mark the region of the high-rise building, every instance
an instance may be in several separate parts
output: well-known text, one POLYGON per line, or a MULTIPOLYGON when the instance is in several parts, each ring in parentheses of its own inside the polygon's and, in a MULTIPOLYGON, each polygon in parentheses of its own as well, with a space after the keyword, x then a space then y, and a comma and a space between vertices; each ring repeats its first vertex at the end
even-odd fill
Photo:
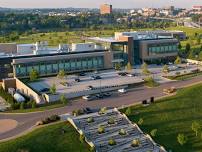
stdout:
POLYGON ((102 4, 100 7, 100 14, 111 14, 112 12, 112 5, 106 4, 102 4))

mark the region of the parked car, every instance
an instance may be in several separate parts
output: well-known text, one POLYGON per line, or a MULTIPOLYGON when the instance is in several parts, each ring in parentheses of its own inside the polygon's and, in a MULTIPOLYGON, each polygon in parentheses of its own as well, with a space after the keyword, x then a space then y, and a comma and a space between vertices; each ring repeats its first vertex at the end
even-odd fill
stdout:
POLYGON ((119 72, 118 75, 123 76, 125 76, 130 73, 124 72, 119 72))
POLYGON ((101 94, 97 94, 96 97, 100 99, 104 98, 103 94, 99 93, 101 94))
POLYGON ((95 99, 95 97, 90 95, 88 95, 86 96, 81 97, 85 100, 90 101, 91 101, 95 99))
POLYGON ((83 76, 87 75, 83 72, 79 73, 79 76, 83 76))
POLYGON ((76 82, 80 82, 81 80, 78 78, 75 79, 76 82))
POLYGON ((133 77, 137 75, 134 73, 130 73, 126 75, 129 77, 133 77))
POLYGON ((124 89, 119 89, 118 92, 121 93, 126 93, 127 92, 126 89, 122 88, 124 89))
POLYGON ((95 87, 91 86, 86 87, 89 89, 87 90, 93 90, 93 88, 95 87))
POLYGON ((91 79, 94 80, 103 79, 99 76, 91 76, 91 79))
POLYGON ((103 93, 103 96, 106 97, 110 97, 112 94, 109 92, 105 93, 103 93))

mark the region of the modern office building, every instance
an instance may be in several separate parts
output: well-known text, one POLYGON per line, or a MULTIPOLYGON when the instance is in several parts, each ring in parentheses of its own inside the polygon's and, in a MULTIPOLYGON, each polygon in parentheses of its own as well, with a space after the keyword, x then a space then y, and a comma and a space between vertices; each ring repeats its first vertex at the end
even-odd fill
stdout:
POLYGON ((29 77, 30 72, 33 69, 37 70, 40 76, 46 76, 55 75, 61 70, 65 70, 66 73, 72 73, 84 71, 91 71, 96 70, 111 69, 118 63, 124 66, 129 62, 133 65, 140 64, 144 62, 153 63, 164 63, 174 61, 178 53, 178 40, 174 38, 173 32, 163 31, 146 31, 138 32, 116 32, 114 37, 106 38, 101 38, 97 37, 91 38, 86 39, 91 42, 72 44, 73 45, 64 44, 66 45, 61 45, 57 48, 52 48, 48 47, 48 44, 44 42, 32 44, 23 44, 17 45, 17 50, 14 50, 18 53, 11 54, 9 53, 0 55, 0 69, 1 73, 0 78, 1 79, 8 77, 29 77))
POLYGON ((105 14, 111 14, 112 12, 112 5, 106 4, 102 4, 100 7, 100 14, 104 15, 105 14))
POLYGON ((155 63, 160 62, 164 62, 173 61, 176 57, 178 54, 178 41, 171 32, 163 31, 146 31, 138 32, 134 31, 136 32, 116 32, 114 37, 108 38, 100 38, 96 37, 92 38, 89 38, 89 40, 94 41, 101 44, 107 45, 109 48, 113 53, 113 61, 111 62, 115 63, 120 62, 125 65, 128 61, 129 62, 133 65, 137 64, 141 64, 143 62, 155 63))

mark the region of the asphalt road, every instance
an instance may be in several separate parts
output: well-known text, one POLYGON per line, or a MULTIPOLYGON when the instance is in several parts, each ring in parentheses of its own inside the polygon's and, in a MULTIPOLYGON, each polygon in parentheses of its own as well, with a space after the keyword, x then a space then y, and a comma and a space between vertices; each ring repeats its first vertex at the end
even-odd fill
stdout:
POLYGON ((101 100, 87 101, 85 101, 81 99, 65 107, 55 109, 42 112, 33 113, 21 114, 10 114, 0 113, 0 119, 13 119, 17 121, 18 122, 18 126, 14 129, 10 131, 0 134, 0 140, 5 139, 6 139, 17 136, 30 129, 34 126, 37 121, 41 120, 41 119, 54 114, 58 114, 58 115, 72 112, 73 110, 88 107, 94 108, 109 107, 119 107, 137 103, 143 100, 148 99, 152 96, 156 98, 164 96, 165 96, 162 89, 171 87, 182 88, 192 84, 202 82, 202 76, 199 76, 192 79, 183 81, 170 82, 162 84, 158 87, 154 88, 147 88, 142 86, 135 89, 134 90, 122 95, 112 97, 101 100))

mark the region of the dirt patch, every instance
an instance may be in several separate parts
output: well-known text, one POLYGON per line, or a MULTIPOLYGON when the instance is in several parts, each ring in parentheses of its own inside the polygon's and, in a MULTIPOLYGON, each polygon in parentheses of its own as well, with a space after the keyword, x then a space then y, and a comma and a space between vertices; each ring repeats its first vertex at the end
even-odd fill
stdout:
POLYGON ((18 124, 16 120, 8 119, 1 119, 0 122, 0 134, 4 133, 13 129, 18 125, 16 124, 18 124))

